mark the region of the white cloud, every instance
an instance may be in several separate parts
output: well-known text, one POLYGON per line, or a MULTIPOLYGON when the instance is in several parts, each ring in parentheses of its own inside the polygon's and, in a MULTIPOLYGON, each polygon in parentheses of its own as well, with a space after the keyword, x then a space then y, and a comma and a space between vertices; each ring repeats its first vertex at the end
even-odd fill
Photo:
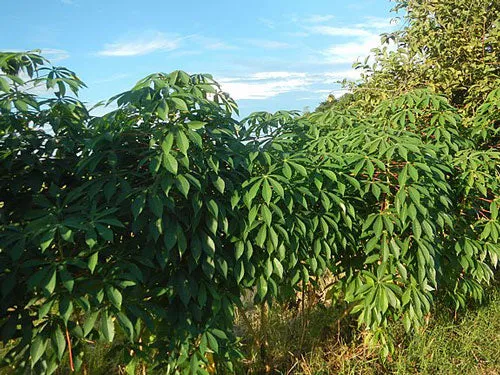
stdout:
POLYGON ((228 92, 235 100, 247 99, 252 100, 267 99, 285 93, 293 91, 303 91, 309 84, 308 80, 304 78, 295 78, 291 79, 281 79, 269 81, 248 81, 220 80, 221 85, 223 90, 228 92))
POLYGON ((311 33, 330 36, 353 37, 365 37, 373 34, 368 31, 360 28, 352 27, 341 27, 325 26, 313 26, 307 28, 311 33))
POLYGON ((294 92, 319 93, 329 93, 333 92, 331 89, 319 91, 318 86, 336 84, 338 80, 346 78, 351 79, 355 79, 359 78, 359 73, 351 69, 350 70, 315 73, 295 72, 279 71, 259 72, 239 77, 227 77, 218 80, 221 85, 223 90, 227 91, 234 99, 239 100, 243 99, 250 100, 259 100, 271 98, 285 93, 294 92))
POLYGON ((239 49, 239 48, 233 45, 227 43, 219 39, 215 38, 198 35, 195 35, 190 38, 192 39, 203 48, 209 50, 234 50, 239 49))
POLYGON ((60 49, 57 49, 45 48, 41 50, 41 54, 45 57, 52 62, 60 61, 69 58, 70 55, 68 51, 60 49))
POLYGON ((280 49, 287 48, 291 47, 291 45, 287 43, 278 41, 263 39, 244 39, 243 41, 250 45, 261 48, 266 49, 280 49))
POLYGON ((287 32, 283 34, 292 37, 306 37, 310 35, 309 33, 301 31, 296 31, 298 32, 287 32))
POLYGON ((358 70, 351 69, 347 70, 334 72, 330 72, 324 73, 324 83, 329 84, 335 83, 338 81, 345 79, 352 80, 356 80, 360 79, 360 74, 362 73, 358 70))
POLYGON ((365 17, 366 21, 362 23, 356 24, 355 27, 373 29, 386 31, 396 24, 397 24, 397 20, 389 17, 383 18, 385 17, 381 17, 367 16, 369 17, 365 17))
MULTIPOLYGON (((397 19, 386 17, 380 17, 368 16, 364 18, 364 22, 359 23, 348 26, 343 26, 339 27, 326 25, 317 25, 309 26, 305 28, 309 33, 329 36, 352 37, 365 37, 373 35, 373 33, 378 32, 388 31, 398 23, 397 19)), ((326 21, 334 17, 328 16, 317 16, 317 22, 310 22, 313 23, 322 23, 321 20, 326 21)), ((314 20, 315 16, 312 16, 312 20, 314 20)))
POLYGON ((158 51, 171 51, 179 48, 182 40, 178 35, 169 35, 159 32, 157 32, 151 35, 146 35, 130 40, 117 42, 105 45, 103 50, 99 51, 97 55, 106 56, 132 56, 143 55, 158 51))
POLYGON ((303 20, 307 23, 321 23, 326 22, 336 17, 332 15, 312 15, 307 17, 306 16, 303 20))
POLYGON ((76 3, 72 0, 60 0, 61 2, 62 3, 68 5, 73 5, 76 3))
POLYGON ((234 99, 238 100, 242 99, 255 100, 271 98, 281 94, 293 91, 304 91, 313 81, 306 73, 300 72, 274 71, 268 71, 264 72, 259 72, 239 77, 230 77, 219 79, 223 90, 227 91, 234 99))
POLYGON ((274 71, 273 71, 271 72, 260 72, 250 75, 249 79, 252 80, 260 80, 273 79, 294 78, 305 78, 307 75, 307 73, 299 72, 274 71))
POLYGON ((372 34, 358 41, 336 44, 332 45, 328 48, 320 52, 323 57, 323 59, 318 60, 320 64, 335 64, 352 63, 356 61, 357 59, 366 57, 370 54, 370 50, 380 45, 380 37, 375 34, 372 34))
MULTIPOLYGON (((344 95, 345 94, 349 93, 349 90, 347 89, 341 89, 335 90, 327 89, 324 89, 320 90, 315 90, 312 92, 323 94, 330 94, 334 96, 336 98, 338 98, 344 95)), ((324 95, 321 95, 322 98, 324 98, 324 95)))

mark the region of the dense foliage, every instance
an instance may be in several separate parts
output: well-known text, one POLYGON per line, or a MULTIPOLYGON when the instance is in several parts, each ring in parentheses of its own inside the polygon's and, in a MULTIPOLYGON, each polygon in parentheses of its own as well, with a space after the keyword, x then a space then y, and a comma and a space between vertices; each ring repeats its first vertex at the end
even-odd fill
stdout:
POLYGON ((400 26, 393 32, 382 34, 382 45, 372 50, 372 55, 363 62, 358 62, 353 65, 362 72, 362 83, 348 84, 355 92, 334 100, 327 100, 319 107, 344 106, 346 102, 354 102, 365 109, 370 110, 382 100, 393 98, 417 88, 427 88, 446 96, 452 105, 468 118, 474 114, 478 107, 492 90, 497 87, 500 73, 500 2, 493 0, 398 0, 395 9, 400 16, 393 20, 400 26))
POLYGON ((296 112, 255 113, 240 122, 232 118, 238 107, 209 75, 190 75, 181 71, 153 74, 138 82, 131 90, 111 98, 117 109, 103 116, 93 116, 74 94, 84 85, 72 71, 52 66, 36 53, 0 53, 0 338, 14 346, 2 363, 23 372, 52 374, 60 365, 78 370, 84 362, 84 348, 97 340, 111 341, 131 374, 138 362, 146 362, 159 373, 194 373, 231 372, 238 354, 232 327, 235 310, 246 290, 254 290, 257 305, 295 298, 295 291, 316 283, 327 270, 335 276, 332 296, 345 302, 346 311, 356 315, 360 326, 372 331, 372 344, 380 344, 383 355, 390 351, 392 343, 384 328, 390 320, 402 319, 408 333, 422 325, 437 298, 451 302, 455 308, 465 307, 468 299, 482 300, 483 286, 491 280, 500 255, 500 152, 499 147, 500 91, 497 80, 471 112, 457 109, 454 96, 431 87, 405 91, 384 99, 353 99, 329 110, 301 116, 296 112))

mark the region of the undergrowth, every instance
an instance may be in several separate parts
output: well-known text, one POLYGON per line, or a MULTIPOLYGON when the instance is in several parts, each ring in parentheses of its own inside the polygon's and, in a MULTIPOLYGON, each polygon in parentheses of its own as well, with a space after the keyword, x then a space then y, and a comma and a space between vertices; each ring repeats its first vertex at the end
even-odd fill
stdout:
POLYGON ((306 375, 319 374, 361 374, 365 375, 392 374, 438 374, 442 375, 471 374, 500 374, 500 290, 497 285, 488 291, 486 304, 479 306, 473 306, 463 314, 455 315, 453 310, 441 306, 429 317, 427 326, 408 339, 401 322, 395 322, 390 325, 389 331, 395 343, 395 353, 382 361, 376 352, 370 351, 364 343, 368 338, 369 332, 355 333, 356 323, 348 318, 344 318, 338 306, 326 306, 321 303, 307 307, 307 297, 304 306, 299 305, 294 309, 289 306, 275 306, 269 310, 264 329, 260 330, 260 315, 253 314, 253 333, 245 332, 248 338, 256 333, 261 336, 244 341, 246 359, 238 372, 249 374, 260 374, 264 373, 306 375))
MULTIPOLYGON (((242 311, 239 311, 236 328, 245 339, 241 342, 245 358, 235 370, 237 374, 265 374, 324 375, 329 374, 350 375, 359 374, 368 375, 391 374, 437 374, 444 375, 471 374, 500 375, 500 289, 498 285, 488 290, 486 303, 480 306, 473 306, 461 315, 455 316, 454 312, 441 306, 430 318, 427 327, 409 339, 400 322, 391 323, 389 330, 395 342, 395 352, 384 361, 363 343, 367 338, 366 332, 356 334, 356 323, 337 306, 328 306, 324 303, 309 304, 307 297, 295 306, 285 305, 275 305, 263 313, 249 308, 245 310, 246 323, 242 311)), ((105 343, 97 342, 88 344, 86 350, 87 366, 75 374, 109 375, 114 374, 127 374, 120 351, 105 343)), ((146 365, 137 369, 136 374, 154 374, 146 365)), ((67 368, 58 370, 60 375, 70 373, 67 368)), ((8 375, 8 369, 0 370, 0 375, 8 375)), ((7 349, 1 348, 0 358, 7 349)))

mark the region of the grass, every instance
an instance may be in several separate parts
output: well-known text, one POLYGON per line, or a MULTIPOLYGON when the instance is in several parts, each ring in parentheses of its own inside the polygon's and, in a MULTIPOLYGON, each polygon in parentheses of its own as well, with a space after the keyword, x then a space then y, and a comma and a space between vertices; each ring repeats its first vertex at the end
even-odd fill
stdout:
MULTIPOLYGON (((245 339, 241 342, 246 356, 237 370, 236 374, 269 374, 322 375, 326 374, 351 375, 361 374, 366 375, 393 374, 486 375, 500 374, 500 286, 489 289, 486 302, 480 306, 473 306, 455 319, 452 312, 442 307, 430 320, 428 325, 421 333, 410 338, 404 335, 402 325, 394 322, 389 329, 397 344, 395 351, 385 362, 363 344, 364 334, 357 333, 355 323, 349 316, 345 317, 339 307, 328 307, 320 303, 308 306, 301 303, 297 306, 273 306, 269 311, 247 310, 244 318, 241 311, 237 320, 237 330, 245 339)), ((86 374, 98 375, 125 374, 123 366, 119 366, 120 354, 109 355, 110 346, 98 342, 86 349, 86 374)), ((0 369, 0 375, 11 373, 7 369, 0 369)), ((65 369, 57 374, 70 374, 65 369)), ((0 357, 5 353, 5 349, 0 349, 0 357)))
POLYGON ((353 321, 343 320, 340 329, 336 324, 340 313, 336 309, 317 306, 310 308, 302 317, 292 310, 281 308, 274 308, 269 312, 266 326, 260 341, 266 343, 264 354, 261 350, 257 355, 255 342, 246 342, 247 359, 240 373, 255 374, 269 373, 274 374, 316 375, 327 374, 361 374, 365 375, 392 374, 408 375, 413 374, 428 374, 451 375, 482 374, 487 375, 500 374, 500 290, 498 286, 489 290, 486 303, 481 306, 473 306, 454 319, 452 311, 442 309, 432 317, 427 327, 420 333, 410 338, 404 335, 402 325, 395 322, 389 329, 397 344, 395 351, 385 362, 363 344, 364 335, 354 333, 353 321))

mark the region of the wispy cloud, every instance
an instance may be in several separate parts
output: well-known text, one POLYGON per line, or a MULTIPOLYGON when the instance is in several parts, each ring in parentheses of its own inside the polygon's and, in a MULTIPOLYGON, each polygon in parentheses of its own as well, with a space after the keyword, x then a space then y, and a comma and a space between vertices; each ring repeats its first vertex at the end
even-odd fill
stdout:
POLYGON ((366 37, 359 40, 345 43, 334 44, 320 52, 324 59, 318 60, 320 64, 336 64, 353 63, 358 59, 369 55, 372 48, 373 49, 380 45, 380 37, 375 34, 370 34, 366 37))
POLYGON ((308 85, 307 79, 303 78, 294 78, 292 79, 283 79, 267 81, 242 81, 226 80, 224 79, 220 80, 223 90, 227 91, 234 99, 239 100, 245 99, 252 100, 258 100, 267 99, 285 93, 293 91, 303 91, 308 85))
POLYGON ((244 39, 243 41, 248 44, 257 47, 265 49, 280 49, 289 48, 292 46, 288 43, 279 41, 263 39, 258 39, 250 38, 248 39, 244 39))
POLYGON ((305 78, 307 75, 307 73, 301 72, 274 71, 273 71, 269 71, 271 72, 260 72, 252 74, 246 78, 244 79, 251 80, 266 80, 272 79, 295 78, 305 78))
POLYGON ((98 55, 105 56, 135 56, 148 54, 157 51, 172 51, 178 49, 181 44, 182 38, 175 34, 166 34, 159 32, 145 35, 131 39, 108 44, 106 44, 102 50, 97 53, 98 55))
POLYGON ((60 2, 66 5, 73 5, 75 4, 74 0, 60 0, 60 2))
POLYGON ((296 31, 292 32, 286 32, 283 34, 292 37, 306 37, 310 35, 308 32, 300 31, 296 31))
POLYGON ((307 30, 312 33, 317 34, 330 36, 353 37, 363 37, 372 35, 372 33, 364 29, 355 27, 337 27, 320 25, 318 26, 307 27, 307 30))
POLYGON ((193 35, 190 39, 194 40, 201 48, 208 50, 235 50, 240 48, 217 38, 210 37, 199 35, 193 35))
POLYGON ((69 52, 65 50, 59 49, 45 48, 41 50, 43 55, 49 59, 50 61, 55 62, 63 60, 69 58, 70 56, 69 52))
POLYGON ((355 79, 359 78, 359 73, 351 69, 351 70, 314 73, 280 71, 258 72, 244 76, 223 78, 219 80, 223 89, 229 93, 235 100, 259 100, 268 99, 283 94, 293 92, 316 93, 332 93, 331 89, 326 90, 318 88, 322 85, 328 85, 335 84, 340 80, 345 78, 350 79, 355 79))
POLYGON ((356 80, 360 79, 360 71, 358 70, 350 69, 348 70, 329 72, 322 74, 324 77, 323 83, 328 84, 337 83, 337 81, 340 81, 344 79, 352 80, 356 80))
POLYGON ((335 18, 335 16, 331 15, 310 15, 312 16, 305 17, 303 20, 304 22, 309 23, 321 23, 329 21, 335 18))
POLYGON ((367 16, 364 21, 365 22, 356 24, 355 27, 371 29, 378 30, 387 30, 391 27, 397 24, 397 19, 388 17, 381 17, 367 16))

